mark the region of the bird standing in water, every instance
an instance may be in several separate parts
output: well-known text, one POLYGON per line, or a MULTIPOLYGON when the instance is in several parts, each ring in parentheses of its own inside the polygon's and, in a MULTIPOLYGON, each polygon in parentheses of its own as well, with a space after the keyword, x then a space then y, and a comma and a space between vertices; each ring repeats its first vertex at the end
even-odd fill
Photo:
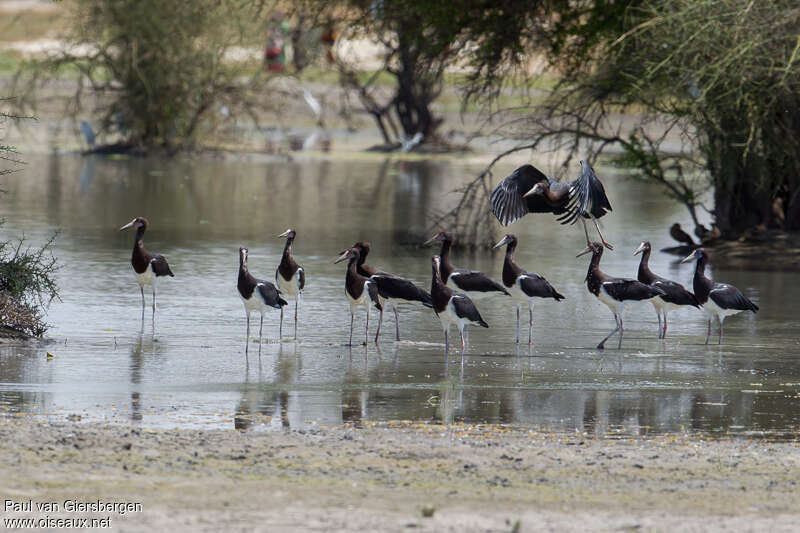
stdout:
POLYGON ((696 297, 679 283, 658 276, 649 269, 649 261, 651 250, 651 245, 649 241, 643 241, 634 253, 634 255, 642 254, 637 276, 638 281, 661 289, 666 293, 650 300, 657 313, 659 324, 658 339, 664 339, 667 331, 667 316, 669 311, 678 309, 682 306, 688 306, 700 307, 696 297), (663 316, 663 329, 662 326, 662 314, 663 316))
POLYGON ((619 337, 618 349, 620 348, 624 331, 622 317, 623 306, 626 301, 636 301, 647 300, 665 294, 662 289, 644 284, 637 280, 624 278, 615 278, 607 275, 599 270, 599 263, 603 253, 603 246, 599 243, 593 242, 583 251, 579 253, 576 258, 588 253, 593 253, 588 270, 586 281, 588 290, 613 311, 616 323, 616 328, 598 344, 597 349, 604 349, 605 342, 619 330, 619 337))
POLYGON ((121 227, 118 232, 132 227, 136 228, 136 232, 131 260, 131 264, 136 275, 140 290, 142 301, 142 320, 144 319, 145 301, 143 289, 146 284, 152 286, 152 292, 153 300, 152 304, 153 320, 155 315, 156 307, 156 292, 157 278, 165 276, 175 277, 163 255, 148 253, 143 244, 143 236, 149 224, 146 218, 136 217, 129 223, 121 227))
POLYGON ((466 346, 465 337, 465 329, 468 324, 473 324, 488 328, 489 326, 482 318, 470 298, 463 294, 455 292, 445 285, 441 277, 441 258, 433 255, 432 262, 432 276, 431 295, 433 302, 433 308, 442 325, 444 332, 446 353, 449 348, 449 328, 451 324, 455 324, 459 330, 461 338, 462 354, 466 346))
MULTIPOLYGON (((387 302, 391 302, 395 317, 396 333, 396 340, 400 341, 399 330, 399 318, 397 308, 398 304, 419 302, 426 307, 432 307, 431 295, 426 291, 418 287, 411 281, 391 274, 379 271, 372 266, 365 263, 366 258, 371 248, 370 242, 360 241, 351 246, 359 251, 359 258, 356 264, 357 273, 366 277, 377 284, 379 298, 382 308, 387 302)), ((378 342, 383 316, 383 309, 381 309, 378 326, 374 342, 378 342)))
POLYGON ((244 305, 247 319, 247 334, 246 355, 249 345, 250 315, 252 311, 258 311, 260 315, 259 343, 261 343, 263 327, 263 320, 264 312, 269 308, 281 309, 288 304, 280 295, 280 293, 272 283, 256 278, 249 272, 247 262, 248 248, 240 247, 239 252, 240 262, 237 285, 238 291, 244 305))
POLYGON ((360 253, 357 248, 353 248, 344 251, 340 257, 334 261, 334 264, 338 263, 347 259, 348 263, 345 280, 345 293, 350 307, 351 317, 351 322, 349 342, 348 346, 352 346, 352 340, 355 312, 359 306, 364 306, 366 310, 365 339, 364 345, 368 345, 369 308, 372 303, 380 312, 383 309, 378 296, 378 288, 375 282, 357 272, 356 264, 360 258, 360 253))
POLYGON ((745 297, 739 289, 729 284, 715 282, 705 276, 704 272, 708 261, 708 255, 704 248, 698 248, 680 262, 684 263, 697 259, 696 269, 693 279, 693 288, 698 301, 708 315, 708 326, 705 344, 709 343, 713 318, 716 317, 719 323, 719 335, 718 344, 721 344, 723 333, 723 322, 725 317, 745 311, 751 311, 755 313, 759 310, 758 306, 745 297))
MULTIPOLYGON (((495 249, 507 245, 503 268, 502 279, 504 286, 510 290, 515 299, 528 303, 529 309, 529 332, 528 345, 532 344, 532 333, 534 298, 552 298, 558 301, 566 298, 556 291, 545 278, 535 273, 530 273, 520 268, 514 261, 514 253, 518 242, 516 236, 512 234, 508 234, 494 246, 495 249)), ((516 306, 517 327, 516 332, 516 343, 520 343, 520 309, 519 302, 516 306)))
MULTIPOLYGON (((276 271, 275 277, 278 288, 285 295, 295 297, 294 336, 297 340, 298 310, 300 297, 305 285, 305 273, 303 268, 297 264, 292 255, 292 247, 296 234, 295 230, 289 228, 283 233, 277 236, 280 238, 286 237, 286 242, 280 263, 276 271)), ((281 308, 281 313, 279 335, 282 339, 283 308, 281 308)))
POLYGON ((557 216, 562 224, 574 223, 579 217, 583 224, 588 245, 590 241, 585 219, 590 218, 594 223, 603 244, 610 249, 614 248, 603 237, 597 220, 612 210, 611 206, 602 184, 589 164, 580 160, 582 171, 578 178, 570 182, 561 182, 552 179, 536 168, 528 164, 520 167, 498 184, 490 196, 491 210, 502 225, 507 226, 529 213, 551 213, 557 216))

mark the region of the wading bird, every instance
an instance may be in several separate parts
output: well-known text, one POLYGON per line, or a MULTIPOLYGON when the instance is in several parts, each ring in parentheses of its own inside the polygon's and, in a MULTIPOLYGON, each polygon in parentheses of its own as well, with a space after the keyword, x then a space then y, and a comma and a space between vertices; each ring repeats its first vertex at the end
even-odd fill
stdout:
POLYGON ((590 262, 586 279, 588 290, 613 311, 616 323, 616 328, 598 344, 597 349, 604 349, 605 342, 619 330, 619 336, 618 350, 620 348, 624 331, 622 317, 623 306, 626 301, 638 301, 647 300, 666 293, 661 289, 633 279, 610 277, 599 270, 599 263, 603 253, 603 246, 599 243, 593 242, 575 257, 579 257, 588 253, 592 253, 592 257, 590 262))
MULTIPOLYGON (((514 261, 514 254, 518 241, 515 235, 508 234, 494 246, 495 249, 507 245, 503 268, 502 281, 505 287, 509 289, 516 300, 528 303, 529 311, 529 331, 528 344, 532 344, 532 333, 534 298, 552 298, 558 301, 566 298, 556 291, 545 278, 535 273, 530 273, 520 268, 514 261)), ((516 333, 516 342, 520 343, 520 304, 516 303, 516 310, 517 326, 516 333)))
POLYGON ((360 252, 354 248, 344 251, 340 257, 334 261, 334 265, 348 258, 348 265, 345 280, 345 292, 349 303, 351 315, 351 321, 349 346, 352 346, 352 340, 355 312, 359 306, 364 306, 366 310, 365 339, 364 344, 368 344, 369 307, 372 303, 380 312, 382 309, 382 305, 379 301, 377 284, 373 281, 357 272, 356 265, 360 256, 360 252))
POLYGON ((359 250, 359 258, 356 265, 357 272, 361 275, 367 277, 377 284, 381 308, 378 327, 375 338, 377 344, 381 328, 383 315, 383 308, 386 302, 390 302, 395 315, 396 333, 396 340, 399 341, 399 320, 397 308, 398 304, 419 302, 426 307, 432 307, 431 295, 426 291, 418 287, 408 280, 394 275, 379 271, 375 268, 365 263, 366 258, 371 250, 370 242, 362 241, 355 243, 352 248, 359 250))
POLYGON ((483 320, 475 306, 468 296, 453 291, 445 285, 441 277, 441 260, 439 256, 432 256, 432 277, 431 294, 433 302, 433 308, 441 323, 444 330, 446 353, 449 349, 449 328, 452 323, 458 327, 461 337, 462 353, 465 348, 465 329, 468 324, 473 324, 488 328, 488 324, 483 320))
MULTIPOLYGON (((282 293, 288 296, 294 296, 296 305, 295 307, 294 326, 294 338, 297 339, 298 310, 300 297, 305 285, 305 273, 303 268, 297 264, 292 255, 292 245, 296 235, 296 231, 290 228, 283 233, 277 236, 280 238, 286 237, 286 242, 280 263, 276 271, 275 277, 278 288, 282 293)), ((282 325, 284 313, 281 307, 279 335, 282 339, 282 325)))
POLYGON ((270 282, 255 278, 248 270, 247 260, 248 248, 240 247, 239 252, 240 263, 238 275, 237 288, 245 309, 247 320, 247 330, 246 355, 249 345, 250 315, 252 311, 258 311, 260 315, 259 343, 261 343, 264 312, 269 308, 281 309, 288 304, 281 296, 279 290, 270 282))
POLYGON ((709 343, 711 332, 712 320, 715 316, 719 323, 719 335, 718 344, 721 344, 723 333, 723 322, 726 316, 733 315, 743 311, 751 311, 755 313, 759 310, 758 306, 745 297, 740 290, 729 284, 715 282, 705 276, 704 272, 708 261, 707 252, 702 248, 698 248, 680 262, 684 263, 696 259, 697 262, 693 280, 693 287, 697 300, 708 315, 708 326, 705 344, 709 343))
POLYGON ((451 288, 461 291, 474 300, 497 294, 511 295, 504 287, 481 272, 455 268, 450 261, 450 251, 453 240, 452 234, 445 232, 439 232, 422 245, 428 245, 438 241, 442 242, 440 254, 440 272, 443 283, 451 288))
POLYGON ((491 207, 493 213, 502 225, 507 226, 529 213, 551 213, 557 216, 562 224, 574 223, 579 217, 583 224, 588 245, 590 241, 585 219, 590 218, 594 222, 601 240, 606 247, 614 249, 603 237, 597 219, 603 216, 612 209, 602 184, 589 164, 584 161, 580 161, 582 169, 580 176, 571 182, 561 182, 552 179, 528 163, 520 167, 498 184, 490 195, 491 207))
POLYGON ((641 282, 661 289, 666 293, 650 300, 657 313, 659 324, 658 339, 664 339, 667 331, 667 315, 669 311, 678 309, 682 306, 687 306, 701 307, 696 297, 679 283, 666 279, 655 274, 649 269, 649 260, 651 252, 651 243, 644 240, 634 252, 634 255, 642 254, 638 270, 637 279, 641 282), (662 327, 662 314, 663 316, 663 330, 662 327))
POLYGON ((143 289, 144 285, 151 285, 152 289, 153 303, 152 302, 153 321, 156 309, 156 292, 157 278, 164 276, 174 277, 174 276, 165 258, 159 254, 151 254, 144 248, 143 241, 143 236, 148 226, 148 220, 142 217, 136 217, 129 223, 121 227, 118 231, 121 231, 131 227, 135 227, 136 231, 131 261, 140 289, 142 300, 142 319, 144 319, 145 301, 143 289))

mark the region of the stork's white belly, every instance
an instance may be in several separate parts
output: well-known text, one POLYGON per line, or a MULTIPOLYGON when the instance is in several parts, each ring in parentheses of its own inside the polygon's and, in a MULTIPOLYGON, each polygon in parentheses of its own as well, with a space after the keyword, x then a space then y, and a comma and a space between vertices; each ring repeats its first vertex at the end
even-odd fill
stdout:
POLYGON ((148 264, 148 266, 144 272, 140 274, 134 271, 137 278, 138 284, 142 287, 146 285, 154 285, 156 277, 152 269, 151 265, 148 264))
POLYGON ((614 299, 606 292, 605 287, 601 285, 601 287, 597 296, 599 300, 609 307, 614 313, 619 313, 622 311, 623 303, 614 299))
POLYGON ((724 309, 719 307, 710 297, 707 302, 704 304, 702 306, 704 310, 710 317, 715 316, 719 317, 724 320, 725 317, 737 314, 743 311, 742 310, 734 309, 724 309))
POLYGON ((242 301, 246 311, 248 314, 253 311, 257 311, 263 314, 263 313, 269 306, 266 305, 259 291, 258 292, 258 285, 254 290, 249 299, 247 299, 240 295, 242 301))
POLYGON ((278 273, 277 277, 276 275, 278 288, 284 295, 294 296, 300 293, 299 284, 299 276, 297 273, 288 281, 283 278, 283 276, 278 273))

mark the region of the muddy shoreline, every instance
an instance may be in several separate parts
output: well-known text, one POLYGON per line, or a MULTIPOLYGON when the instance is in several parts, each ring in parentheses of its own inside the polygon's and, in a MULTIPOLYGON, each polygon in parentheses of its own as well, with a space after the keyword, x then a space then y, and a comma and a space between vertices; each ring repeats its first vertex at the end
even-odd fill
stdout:
MULTIPOLYGON (((43 501, 114 501, 142 503, 142 512, 112 516, 112 526, 125 531, 184 531, 230 529, 277 531, 406 531, 673 530, 714 531, 722 529, 792 531, 800 518, 800 494, 796 486, 800 465, 799 443, 736 439, 712 440, 693 434, 611 440, 601 440, 578 434, 555 433, 542 429, 460 425, 438 426, 400 422, 360 428, 333 427, 310 431, 243 432, 232 430, 206 431, 158 431, 126 427, 12 419, 0 421, 0 478, 3 482, 3 499, 43 501)), ((53 517, 101 517, 100 514, 50 513, 53 517)), ((35 513, 4 513, 3 518, 39 516, 35 513)))

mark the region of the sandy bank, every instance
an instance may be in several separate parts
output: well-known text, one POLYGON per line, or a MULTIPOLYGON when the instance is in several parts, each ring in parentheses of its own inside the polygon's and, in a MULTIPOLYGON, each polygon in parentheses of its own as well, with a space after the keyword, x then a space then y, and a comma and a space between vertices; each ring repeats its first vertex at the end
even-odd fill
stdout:
MULTIPOLYGON (((273 531, 512 531, 518 522, 518 531, 559 530, 793 530, 800 518, 800 494, 796 489, 800 460, 798 443, 772 443, 737 439, 716 441, 682 435, 624 440, 597 440, 581 436, 490 426, 480 427, 395 424, 366 428, 326 428, 315 432, 155 431, 117 427, 7 420, 0 423, 0 475, 3 499, 62 502, 66 499, 140 502, 143 512, 111 516, 112 525, 126 531, 235 529, 273 531)), ((2 518, 42 516, 34 513, 4 513, 2 518)), ((63 511, 49 516, 77 516, 63 511)))

